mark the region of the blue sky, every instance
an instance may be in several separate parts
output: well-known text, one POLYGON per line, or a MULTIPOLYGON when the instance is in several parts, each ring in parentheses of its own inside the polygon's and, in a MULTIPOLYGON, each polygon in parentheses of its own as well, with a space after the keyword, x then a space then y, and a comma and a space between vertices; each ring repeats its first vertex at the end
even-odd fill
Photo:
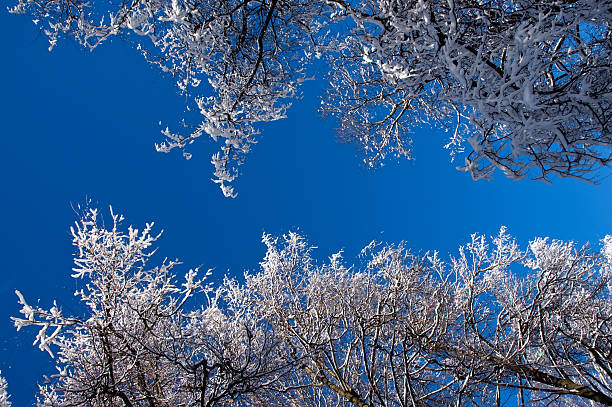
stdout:
POLYGON ((54 373, 48 355, 31 346, 35 330, 16 333, 9 318, 19 313, 14 289, 19 289, 33 302, 40 297, 40 305, 49 305, 55 298, 68 311, 78 312, 72 296, 76 283, 69 277, 73 254, 69 229, 76 216, 70 207, 89 199, 103 210, 110 204, 136 226, 152 220, 165 233, 159 243, 161 256, 183 259, 186 268, 200 265, 216 269, 216 276, 242 274, 245 269, 256 269, 265 252, 260 240, 263 232, 276 234, 299 229, 317 247, 320 259, 342 248, 348 261, 369 241, 404 242, 418 252, 437 248, 444 255, 452 252, 475 232, 493 235, 505 224, 523 245, 537 235, 597 244, 611 229, 612 176, 607 176, 599 187, 573 180, 558 180, 552 186, 532 181, 513 182, 499 175, 491 182, 473 182, 469 175, 455 170, 442 146, 445 135, 427 130, 415 135, 415 161, 391 162, 374 172, 363 168, 357 147, 337 142, 332 119, 321 119, 316 110, 325 82, 308 82, 303 99, 295 104, 286 120, 265 125, 236 182, 238 198, 226 199, 211 179, 210 157, 218 146, 204 138, 193 146, 191 161, 184 160, 179 152, 163 154, 154 151, 154 143, 162 141, 159 122, 176 129, 185 112, 185 98, 176 94, 172 80, 148 65, 133 47, 117 38, 90 54, 71 41, 61 41, 52 53, 47 52, 47 42, 28 18, 0 12, 2 94, 0 111, 2 127, 2 198, 0 202, 3 230, 0 236, 0 369, 8 380, 14 406, 33 405, 36 386, 42 375, 54 373))

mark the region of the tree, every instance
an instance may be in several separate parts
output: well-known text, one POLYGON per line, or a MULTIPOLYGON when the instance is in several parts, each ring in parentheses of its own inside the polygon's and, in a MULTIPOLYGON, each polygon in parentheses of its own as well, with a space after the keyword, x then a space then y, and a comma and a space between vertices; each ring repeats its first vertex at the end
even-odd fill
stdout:
POLYGON ((476 179, 487 178, 497 168, 511 178, 520 180, 531 171, 546 182, 551 175, 585 178, 592 177, 595 170, 610 163, 612 135, 611 106, 612 101, 611 36, 612 7, 609 1, 544 0, 516 1, 435 0, 423 1, 363 0, 358 7, 347 6, 340 0, 339 4, 356 24, 332 54, 332 77, 328 103, 323 110, 340 117, 343 137, 362 143, 372 165, 389 153, 410 157, 408 132, 421 124, 436 124, 453 132, 448 144, 452 156, 463 151, 466 139, 471 149, 462 167, 476 179))
POLYGON ((21 293, 17 291, 24 318, 14 318, 17 329, 27 326, 40 326, 35 343, 52 356, 57 353, 57 372, 48 383, 41 385, 40 406, 192 406, 233 405, 232 401, 257 406, 261 399, 247 400, 265 390, 272 392, 285 363, 274 355, 275 341, 271 332, 232 301, 232 294, 227 286, 216 294, 197 275, 198 270, 189 270, 182 284, 178 285, 172 273, 178 262, 170 261, 149 269, 147 263, 153 253, 151 246, 159 236, 151 235, 152 223, 140 231, 130 227, 125 232, 119 229, 122 217, 111 213, 112 226, 105 230, 96 210, 89 210, 72 229, 73 242, 77 249, 73 278, 86 281, 82 288, 75 293, 84 306, 83 316, 68 316, 55 304, 48 310, 29 305, 21 293), (227 304, 220 309, 222 299, 227 304), (192 298, 197 293, 197 304, 192 298))
MULTIPOLYGON (((175 148, 184 149, 204 133, 222 143, 221 151, 211 157, 215 168, 215 179, 226 196, 234 196, 233 188, 229 184, 238 174, 231 161, 239 162, 255 141, 256 123, 276 120, 283 117, 291 99, 295 97, 298 85, 307 75, 304 67, 315 54, 317 36, 325 10, 324 2, 301 0, 273 0, 269 1, 217 0, 193 1, 137 0, 116 3, 87 2, 68 0, 39 1, 35 0, 19 0, 10 12, 33 14, 48 36, 52 50, 61 34, 72 35, 84 46, 92 50, 111 36, 128 33, 148 37, 150 41, 137 45, 148 61, 176 77, 179 91, 189 94, 204 81, 204 96, 194 96, 204 121, 187 135, 174 134, 167 128, 162 132, 167 140, 156 146, 158 151, 167 152, 175 148)), ((185 157, 190 158, 190 154, 184 150, 185 157)))
POLYGON ((503 228, 490 247, 483 236, 476 236, 445 264, 435 252, 417 256, 400 246, 367 247, 362 254, 368 258, 364 268, 345 267, 339 253, 331 257, 328 265, 316 266, 303 239, 293 234, 279 239, 264 238, 268 251, 260 273, 246 276, 245 289, 290 350, 296 364, 306 373, 304 386, 311 386, 327 398, 323 405, 392 406, 453 405, 500 405, 509 397, 509 404, 582 405, 593 403, 612 405, 612 237, 606 237, 602 253, 594 253, 586 247, 576 248, 573 243, 537 239, 531 242, 528 251, 521 251, 503 228))
POLYGON ((363 144, 367 163, 373 165, 389 154, 411 157, 409 132, 421 123, 455 129, 448 144, 452 157, 464 150, 466 139, 472 150, 467 156, 464 168, 475 178, 487 178, 496 167, 515 180, 533 172, 545 181, 553 174, 587 179, 611 161, 611 54, 610 25, 612 10, 607 0, 510 1, 440 0, 414 1, 382 0, 256 0, 190 1, 142 0, 105 4, 67 0, 18 0, 11 12, 32 14, 49 37, 52 49, 61 34, 72 35, 91 50, 108 38, 126 32, 151 39, 138 46, 148 60, 176 77, 179 90, 189 94, 204 81, 202 94, 194 96, 204 121, 187 136, 164 130, 167 141, 157 145, 159 152, 182 148, 187 159, 191 156, 184 148, 205 133, 222 144, 221 151, 212 156, 216 179, 226 196, 235 196, 230 183, 238 175, 234 163, 240 163, 255 139, 257 123, 282 119, 292 100, 299 96, 299 86, 307 77, 307 69, 312 59, 326 54, 331 62, 330 89, 322 111, 339 117, 342 137, 363 144))
POLYGON ((65 315, 56 304, 49 310, 30 306, 18 291, 24 318, 13 318, 17 327, 40 326, 36 341, 41 349, 57 354, 58 373, 41 387, 40 406, 149 406, 278 405, 311 406, 533 405, 612 405, 612 237, 606 237, 601 253, 569 243, 538 238, 523 252, 503 229, 490 246, 485 238, 477 235, 446 263, 436 253, 412 254, 402 246, 371 244, 362 251, 363 265, 347 267, 338 253, 325 264, 317 264, 305 239, 292 233, 280 238, 263 237, 268 250, 258 273, 247 273, 242 283, 227 277, 216 289, 196 277, 197 270, 190 270, 179 287, 171 272, 178 262, 165 262, 151 270, 146 268, 156 238, 148 224, 141 233, 135 229, 120 230, 121 217, 112 214, 112 226, 104 230, 95 210, 90 210, 72 229, 76 248, 74 278, 85 280, 77 294, 84 306, 83 317, 65 315))

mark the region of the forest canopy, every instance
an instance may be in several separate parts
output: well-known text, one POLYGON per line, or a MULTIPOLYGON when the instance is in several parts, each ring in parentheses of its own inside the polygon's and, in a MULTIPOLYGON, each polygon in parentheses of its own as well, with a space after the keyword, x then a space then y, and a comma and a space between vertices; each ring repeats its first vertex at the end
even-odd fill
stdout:
POLYGON ((521 249, 503 227, 491 240, 476 234, 449 259, 442 259, 436 251, 418 255, 400 245, 369 244, 362 252, 358 265, 347 265, 339 252, 322 264, 313 257, 313 248, 300 235, 262 236, 267 250, 258 271, 246 273, 241 281, 227 276, 219 286, 205 281, 212 273, 191 269, 179 280, 174 271, 179 261, 164 261, 156 266, 148 265, 158 236, 150 223, 141 230, 121 227, 122 217, 111 212, 112 222, 105 227, 96 210, 88 210, 71 229, 75 248, 73 276, 82 286, 75 293, 84 308, 83 316, 66 314, 56 302, 50 310, 30 305, 18 290, 22 318, 13 318, 16 328, 38 327, 35 344, 55 358, 57 373, 41 386, 39 406, 208 406, 238 405, 363 406, 565 405, 612 404, 612 330, 612 236, 605 237, 600 251, 548 238, 534 238, 526 249, 521 249))
POLYGON ((313 74, 329 82, 329 89, 322 101, 321 112, 338 118, 340 138, 361 145, 367 166, 381 165, 387 156, 412 157, 411 136, 418 127, 441 127, 450 137, 439 141, 474 179, 489 178, 496 169, 515 180, 530 176, 549 182, 555 175, 596 181, 598 170, 608 165, 612 157, 611 106, 611 34, 612 8, 607 0, 565 0, 561 1, 387 0, 221 0, 134 0, 123 2, 19 0, 10 11, 29 14, 48 37, 51 50, 62 36, 71 36, 90 50, 117 34, 130 38, 148 61, 173 76, 179 92, 190 95, 202 115, 202 122, 186 133, 164 129, 165 140, 156 145, 159 151, 178 149, 189 159, 188 146, 204 134, 221 143, 219 151, 213 155, 214 177, 226 196, 236 196, 231 183, 238 175, 237 167, 256 141, 261 123, 283 119, 313 74))

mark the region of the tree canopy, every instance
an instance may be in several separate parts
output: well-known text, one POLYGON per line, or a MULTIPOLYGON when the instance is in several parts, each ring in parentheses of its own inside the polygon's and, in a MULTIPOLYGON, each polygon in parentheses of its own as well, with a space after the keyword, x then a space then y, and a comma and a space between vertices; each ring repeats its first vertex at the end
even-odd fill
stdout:
POLYGON ((373 0, 350 1, 336 0, 225 0, 221 1, 161 0, 136 0, 106 3, 65 0, 18 0, 11 12, 31 14, 49 38, 51 49, 62 35, 71 35, 91 50, 112 36, 130 34, 134 38, 145 37, 137 45, 147 60, 175 77, 179 91, 192 95, 204 119, 187 134, 164 129, 165 141, 157 144, 157 150, 167 152, 178 147, 189 158, 188 146, 205 133, 221 144, 220 151, 213 155, 214 177, 226 196, 236 195, 230 184, 238 175, 236 164, 240 164, 256 139, 259 123, 282 119, 313 71, 313 61, 320 58, 329 62, 329 92, 323 100, 322 112, 338 117, 341 138, 361 144, 367 164, 376 165, 388 155, 411 157, 411 132, 418 126, 437 126, 450 132, 449 140, 440 142, 455 156, 464 155, 462 168, 477 179, 489 177, 496 168, 515 180, 530 174, 547 182, 554 175, 591 180, 611 159, 611 51, 610 26, 612 8, 607 0, 514 1, 432 0, 425 1, 373 0))
POLYGON ((446 261, 435 252, 418 255, 399 245, 370 244, 363 250, 359 264, 348 267, 338 252, 322 264, 314 259, 312 246, 294 232, 278 238, 263 235, 267 251, 258 271, 246 273, 242 281, 227 277, 216 287, 198 276, 198 270, 189 270, 180 283, 173 272, 179 261, 165 261, 155 268, 148 265, 157 237, 148 223, 142 231, 121 226, 122 217, 111 212, 112 222, 105 228, 96 210, 88 210, 72 229, 75 252, 72 277, 82 282, 76 293, 83 305, 83 315, 67 315, 56 302, 50 310, 30 305, 17 290, 23 318, 13 318, 17 328, 37 326, 36 344, 56 359, 57 373, 41 385, 40 406, 133 406, 298 405, 302 406, 541 405, 612 405, 612 326, 612 236, 604 238, 601 251, 540 237, 522 251, 504 229, 490 240, 476 234, 446 261))

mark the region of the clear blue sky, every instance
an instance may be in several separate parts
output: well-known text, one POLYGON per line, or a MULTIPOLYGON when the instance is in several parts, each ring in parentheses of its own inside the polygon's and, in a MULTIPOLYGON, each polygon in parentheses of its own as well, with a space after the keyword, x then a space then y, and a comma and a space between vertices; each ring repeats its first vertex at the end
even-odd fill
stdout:
POLYGON ((523 245, 537 235, 597 244, 606 233, 612 233, 612 177, 608 176, 599 187, 572 180, 560 180, 551 186, 531 181, 513 182, 498 176, 493 182, 473 182, 468 174, 456 171, 443 150, 444 136, 431 130, 415 135, 415 162, 393 162, 373 172, 362 167, 357 147, 336 142, 333 120, 320 118, 316 110, 324 82, 308 82, 304 98, 289 111, 289 119, 266 125, 245 164, 236 186, 239 196, 233 200, 225 198, 211 179, 210 157, 218 146, 204 138, 194 145, 192 159, 186 162, 178 152, 167 155, 154 152, 154 143, 161 141, 159 121, 176 129, 185 109, 185 99, 176 94, 172 80, 148 65, 134 48, 118 38, 90 54, 71 41, 63 41, 49 54, 46 40, 27 17, 0 12, 2 158, 0 164, 2 179, 0 254, 0 369, 8 380, 14 406, 32 405, 40 375, 53 373, 48 355, 31 346, 35 333, 33 329, 16 333, 8 317, 17 315, 19 309, 13 290, 19 289, 33 302, 49 305, 54 298, 68 310, 76 310, 72 295, 76 284, 70 277, 73 249, 68 228, 75 219, 71 206, 90 198, 103 210, 110 204, 135 226, 152 220, 165 231, 160 243, 161 255, 184 260, 186 266, 214 267, 218 276, 256 269, 265 252, 260 240, 262 232, 276 234, 299 229, 318 249, 320 259, 341 248, 350 262, 361 248, 373 239, 391 242, 404 241, 418 252, 435 248, 448 255, 475 233, 494 234, 505 224, 523 245))

